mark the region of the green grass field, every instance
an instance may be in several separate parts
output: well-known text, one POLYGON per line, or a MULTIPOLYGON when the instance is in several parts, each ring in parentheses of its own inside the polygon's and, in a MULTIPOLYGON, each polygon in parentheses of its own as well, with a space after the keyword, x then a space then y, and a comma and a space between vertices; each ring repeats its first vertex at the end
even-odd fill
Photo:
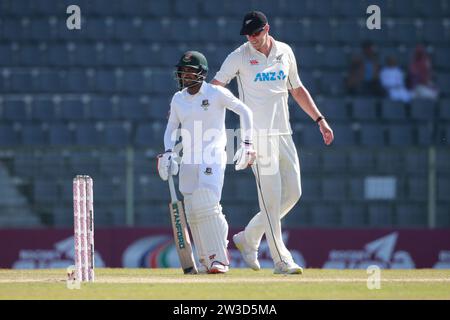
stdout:
POLYGON ((334 270, 306 269, 304 275, 273 275, 269 268, 256 272, 249 269, 233 269, 226 275, 182 275, 180 269, 96 269, 96 283, 82 284, 80 289, 68 289, 66 280, 67 276, 65 269, 38 270, 12 270, 0 269, 0 299, 161 299, 166 300, 189 299, 199 300, 208 299, 248 299, 252 300, 277 299, 281 300, 298 299, 450 299, 450 270, 432 270, 428 269, 410 270, 381 270, 381 288, 372 290, 367 289, 367 275, 365 270, 334 270))

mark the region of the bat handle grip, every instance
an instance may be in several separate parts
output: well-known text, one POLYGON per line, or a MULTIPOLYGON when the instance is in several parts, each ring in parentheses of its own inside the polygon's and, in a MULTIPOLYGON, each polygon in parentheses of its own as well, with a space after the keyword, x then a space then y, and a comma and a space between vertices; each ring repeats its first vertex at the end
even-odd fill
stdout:
POLYGON ((172 175, 169 175, 168 180, 169 184, 169 188, 172 202, 174 202, 178 201, 174 184, 173 177, 172 175))

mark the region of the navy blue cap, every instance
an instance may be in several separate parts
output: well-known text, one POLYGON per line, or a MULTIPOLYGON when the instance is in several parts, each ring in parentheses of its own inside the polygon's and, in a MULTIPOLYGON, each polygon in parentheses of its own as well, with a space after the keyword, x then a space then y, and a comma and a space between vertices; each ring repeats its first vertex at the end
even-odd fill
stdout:
POLYGON ((261 31, 268 22, 266 17, 262 12, 258 11, 251 11, 244 16, 242 27, 240 33, 240 35, 250 35, 255 33, 261 31))

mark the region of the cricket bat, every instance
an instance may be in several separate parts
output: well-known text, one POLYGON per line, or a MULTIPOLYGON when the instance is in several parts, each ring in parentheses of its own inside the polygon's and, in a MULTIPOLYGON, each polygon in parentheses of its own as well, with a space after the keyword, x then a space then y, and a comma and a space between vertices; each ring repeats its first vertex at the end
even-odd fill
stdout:
POLYGON ((171 198, 171 203, 169 204, 170 214, 175 244, 176 248, 184 274, 197 274, 198 272, 194 258, 190 239, 183 206, 183 203, 177 199, 174 183, 172 175, 169 175, 168 179, 171 198))

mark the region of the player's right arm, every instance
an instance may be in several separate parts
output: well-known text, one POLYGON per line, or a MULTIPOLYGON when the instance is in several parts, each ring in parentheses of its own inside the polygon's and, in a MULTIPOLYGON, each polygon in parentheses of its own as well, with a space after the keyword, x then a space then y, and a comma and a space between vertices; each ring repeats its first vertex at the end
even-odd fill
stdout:
POLYGON ((176 140, 176 130, 178 129, 180 122, 174 106, 173 100, 172 98, 169 117, 164 136, 164 146, 165 152, 158 155, 158 160, 157 164, 158 172, 162 180, 166 181, 169 175, 176 175, 178 172, 178 164, 175 160, 176 154, 177 153, 173 152, 175 146, 176 140))
POLYGON ((237 49, 228 55, 224 61, 220 69, 216 74, 214 78, 210 83, 214 85, 226 86, 237 74, 239 72, 239 68, 241 59, 240 49, 237 49))

